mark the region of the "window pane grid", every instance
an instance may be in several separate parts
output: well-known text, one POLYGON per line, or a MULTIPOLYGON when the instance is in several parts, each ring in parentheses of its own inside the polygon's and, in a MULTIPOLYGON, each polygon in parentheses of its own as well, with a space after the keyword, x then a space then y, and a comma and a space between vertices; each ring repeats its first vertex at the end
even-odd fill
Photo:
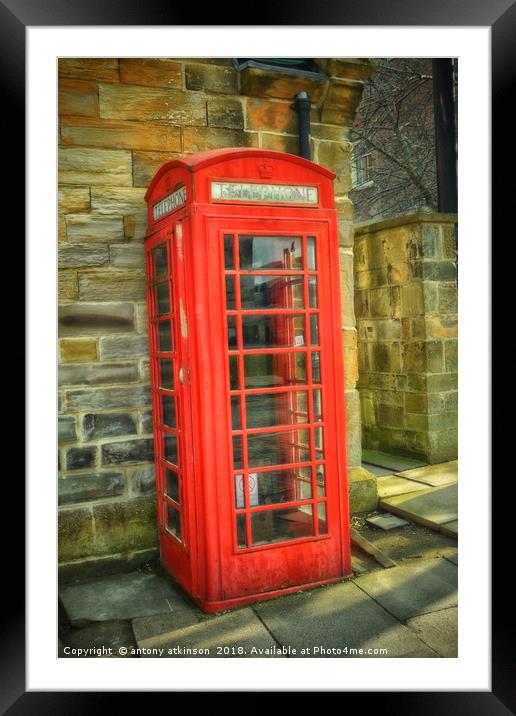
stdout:
MULTIPOLYGON (((313 388, 318 389, 320 407, 319 350, 312 350, 312 346, 319 346, 318 329, 319 304, 315 238, 303 236, 241 236, 224 234, 224 247, 229 345, 228 350, 231 380, 228 403, 231 418, 231 434, 235 439, 232 490, 242 505, 234 501, 236 520, 234 527, 237 549, 241 550, 294 539, 315 539, 319 534, 320 511, 318 505, 327 502, 317 471, 325 468, 324 453, 316 448, 315 430, 324 427, 319 406, 315 416, 313 388), (287 484, 291 474, 295 476, 294 491, 306 492, 302 485, 310 485, 311 494, 305 498, 256 505, 255 485, 251 496, 250 483, 258 475, 278 475, 282 470, 287 484), (275 370, 290 371, 287 384, 255 386, 246 382, 246 368, 250 369, 244 358, 264 356, 265 365, 276 366, 275 370), (266 437, 277 435, 279 442, 271 445, 280 458, 292 452, 292 462, 251 466, 247 436, 266 437), (273 520, 291 521, 295 526, 283 525, 275 532, 267 533, 267 528, 252 521, 252 514, 270 513, 273 520), (301 317, 304 335, 286 321, 281 321, 282 316, 301 317), (302 373, 298 373, 298 359, 293 357, 299 354, 305 357, 302 373), (244 306, 242 278, 247 276, 254 278, 245 284, 246 297, 244 306), (248 323, 242 319, 264 316, 263 322, 248 323), (254 423, 265 421, 264 425, 248 426, 248 408, 254 423), (265 536, 252 538, 254 528, 265 530, 265 536), (267 397, 247 405, 249 398, 262 395, 267 397), (274 281, 282 277, 297 279, 295 283, 274 281), (276 340, 290 341, 293 345, 272 345, 276 340), (255 281, 260 277, 274 277, 269 281, 255 281), (267 260, 275 262, 274 266, 266 267, 267 260), (262 341, 268 345, 248 345, 262 341), (302 405, 296 405, 297 395, 302 405), (266 239, 262 246, 258 239, 266 239)), ((253 462, 261 462, 260 453, 267 450, 267 443, 253 443, 253 462)), ((261 375, 262 369, 258 363, 250 375, 261 375)))
POLYGON ((184 543, 183 534, 183 510, 181 466, 181 432, 177 425, 179 401, 175 390, 177 357, 175 328, 174 293, 172 275, 171 237, 169 235, 163 243, 157 245, 147 254, 148 280, 148 292, 150 343, 150 358, 158 384, 152 387, 152 401, 158 437, 155 446, 157 461, 157 480, 163 513, 162 523, 166 532, 179 542, 184 543))

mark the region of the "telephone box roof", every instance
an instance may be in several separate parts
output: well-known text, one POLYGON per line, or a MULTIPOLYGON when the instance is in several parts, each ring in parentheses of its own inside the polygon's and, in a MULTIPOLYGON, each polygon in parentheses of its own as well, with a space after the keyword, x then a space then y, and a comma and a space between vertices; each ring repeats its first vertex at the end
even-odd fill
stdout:
POLYGON ((334 173, 316 163, 298 156, 279 151, 254 148, 227 148, 200 152, 185 156, 166 163, 158 170, 149 184, 145 197, 147 201, 155 186, 161 177, 170 170, 177 167, 185 168, 193 173, 208 166, 223 162, 229 159, 233 159, 250 157, 278 159, 282 161, 296 164, 331 179, 336 178, 334 173))

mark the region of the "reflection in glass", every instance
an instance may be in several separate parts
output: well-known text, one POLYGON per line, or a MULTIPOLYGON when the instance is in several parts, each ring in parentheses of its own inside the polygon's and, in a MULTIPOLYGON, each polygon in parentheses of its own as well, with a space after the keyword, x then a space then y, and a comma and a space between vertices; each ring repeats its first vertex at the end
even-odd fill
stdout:
POLYGON ((235 276, 225 276, 226 290, 226 306, 227 310, 233 310, 236 308, 235 299, 235 276))
POLYGON ((229 357, 229 361, 230 383, 230 390, 237 390, 239 381, 238 380, 238 357, 233 355, 229 357))
POLYGON ((172 360, 168 358, 164 358, 159 361, 160 365, 160 387, 169 390, 173 390, 174 386, 173 377, 173 364, 172 360))
POLYGON ((312 383, 320 383, 321 378, 320 377, 320 356, 319 352, 313 352, 312 355, 312 383))
POLYGON ((317 508, 318 518, 318 524, 319 534, 327 534, 328 532, 327 526, 326 509, 326 503, 319 503, 317 508))
POLYGON ((228 316, 227 315, 228 337, 228 349, 234 349, 237 347, 236 322, 236 316, 232 315, 228 316))
POLYGON ((317 278, 313 276, 308 278, 309 300, 309 306, 312 308, 317 308, 317 278))
POLYGON ((237 544, 239 548, 247 548, 246 525, 246 518, 244 514, 236 515, 237 537, 237 544))
POLYGON ((273 509, 251 514, 251 523, 253 546, 308 537, 314 534, 313 528, 312 505, 302 505, 302 506, 283 509, 273 509))
POLYGON ((158 284, 156 287, 156 292, 157 314, 158 316, 164 315, 170 313, 169 285, 167 281, 166 283, 158 284))
POLYGON ((231 399, 232 426, 232 430, 237 430, 241 429, 241 424, 240 401, 240 396, 232 396, 231 399))
POLYGON ((171 428, 176 428, 176 420, 175 401, 173 397, 168 395, 161 395, 162 405, 162 420, 164 425, 171 428))
POLYGON ((277 393, 250 395, 246 396, 246 414, 247 428, 273 427, 279 425, 299 424, 308 422, 308 413, 306 409, 307 393, 297 391, 288 393, 277 393))
POLYGON ((166 475, 166 494, 173 500, 177 503, 181 502, 180 501, 179 494, 179 481, 178 474, 174 471, 167 468, 165 471, 166 475))
POLYGON ((165 460, 177 466, 178 464, 177 439, 175 435, 166 434, 164 437, 164 454, 165 460))
POLYGON ((310 325, 311 345, 319 345, 319 329, 318 314, 310 314, 310 325))
POLYGON ((255 275, 255 276, 241 276, 241 296, 242 308, 248 310, 290 308, 304 308, 303 277, 267 276, 255 275))
POLYGON ((307 258, 308 270, 315 270, 316 268, 315 242, 315 237, 307 237, 307 258))
POLYGON ((224 264, 226 270, 234 270, 233 244, 233 235, 224 235, 224 264))
POLYGON ((256 486, 256 497, 255 504, 264 505, 311 499, 312 495, 310 469, 310 467, 302 467, 283 470, 278 470, 254 473, 250 473, 250 478, 254 477, 256 486))
POLYGON ((316 465, 315 469, 316 471, 317 493, 317 497, 323 497, 326 495, 325 484, 325 470, 324 465, 316 465))
POLYGON ((244 356, 244 376, 245 388, 258 388, 294 385, 306 383, 306 353, 301 352, 273 354, 257 354, 244 356))
POLYGON ((240 270, 270 270, 276 268, 284 270, 291 269, 302 269, 301 242, 300 237, 271 236, 239 236, 239 243, 240 270))
POLYGON ((314 418, 314 422, 322 422, 322 406, 321 393, 321 389, 315 389, 313 392, 313 402, 314 418))
POLYGON ((174 379, 173 364, 171 358, 163 358, 159 361, 160 365, 160 388, 165 388, 165 390, 174 390, 174 379))
POLYGON ((255 467, 306 462, 310 461, 310 452, 305 434, 308 431, 285 431, 280 433, 264 434, 253 434, 247 436, 248 450, 248 461, 250 467, 255 467))
POLYGON ((159 344, 158 348, 159 352, 172 352, 172 343, 171 324, 169 320, 168 320, 158 322, 158 334, 159 344))
POLYGON ((242 315, 243 348, 290 347, 299 347, 305 345, 305 333, 304 316, 300 315, 293 316, 283 315, 242 315))
POLYGON ((171 506, 173 505, 167 504, 167 530, 172 534, 179 539, 181 538, 180 521, 179 512, 171 506))
POLYGON ((154 263, 154 276, 156 277, 165 275, 168 273, 167 252, 166 244, 161 244, 152 250, 152 255, 154 263))
POLYGON ((233 436, 233 468, 238 469, 243 467, 242 446, 242 436, 233 436))

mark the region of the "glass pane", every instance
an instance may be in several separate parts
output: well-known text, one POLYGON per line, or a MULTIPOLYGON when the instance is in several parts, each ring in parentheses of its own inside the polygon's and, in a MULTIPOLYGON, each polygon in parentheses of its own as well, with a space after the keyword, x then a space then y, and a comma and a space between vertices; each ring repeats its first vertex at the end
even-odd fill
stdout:
POLYGON ((245 388, 260 388, 303 384, 306 383, 306 353, 302 352, 294 353, 244 355, 244 376, 245 388))
POLYGON ((249 316, 243 315, 242 320, 243 342, 244 348, 289 347, 299 347, 305 345, 305 329, 304 316, 272 315, 257 315, 249 316))
POLYGON ((310 314, 310 327, 311 341, 311 345, 319 345, 319 329, 318 314, 310 314))
POLYGON ((247 548, 246 525, 246 516, 242 514, 236 516, 237 536, 237 544, 239 548, 247 548))
POLYGON ((269 270, 277 268, 284 270, 291 269, 302 269, 301 244, 301 237, 269 236, 239 236, 239 246, 240 270, 258 270, 262 269, 269 270))
POLYGON ((156 285, 156 295, 157 315, 162 315, 170 313, 169 286, 168 282, 156 285))
POLYGON ((279 276, 241 276, 241 296, 242 308, 247 310, 287 308, 304 308, 303 278, 279 276))
POLYGON ((166 468, 166 494, 177 503, 181 502, 180 501, 179 496, 179 480, 178 475, 176 472, 166 468))
POLYGON ((176 420, 175 401, 173 397, 168 395, 161 395, 162 405, 162 420, 164 425, 171 428, 176 428, 176 420))
POLYGON ((226 286, 226 306, 227 310, 233 310, 236 308, 235 299, 235 280, 234 276, 226 276, 225 280, 226 286))
POLYGON ((251 514, 251 523, 253 546, 266 544, 313 536, 312 505, 303 505, 298 507, 268 510, 251 514))
POLYGON ((167 504, 167 530, 180 540, 181 537, 179 512, 175 509, 169 504, 167 504))
POLYGON ((320 355, 317 351, 312 354, 312 383, 320 383, 320 355))
POLYGON ((230 385, 230 390, 238 390, 238 356, 229 356, 230 385))
POLYGON ((242 440, 241 436, 233 436, 233 469, 238 469, 243 467, 242 448, 242 440))
POLYGON ((170 359, 162 359, 159 361, 160 365, 160 387, 169 390, 173 390, 174 386, 173 375, 173 361, 170 359))
POLYGON ((322 409, 321 390, 317 389, 313 391, 313 402, 314 418, 314 422, 322 422, 322 409))
POLYGON ((232 424, 232 429, 237 430, 241 429, 241 424, 240 401, 240 396, 232 396, 231 399, 232 424))
POLYGON ((234 270, 233 242, 233 235, 224 235, 224 264, 226 270, 234 270))
POLYGON ((300 462, 308 462, 310 459, 310 454, 307 437, 304 431, 285 431, 280 433, 248 435, 247 439, 248 443, 248 461, 250 467, 255 467, 271 465, 288 464, 300 462))
POLYGON ((308 270, 315 270, 316 268, 315 242, 315 237, 307 237, 307 248, 308 270))
POLYGON ((228 348, 233 349, 237 348, 236 323, 236 316, 227 316, 228 336, 228 348))
POLYGON ((246 419, 248 428, 257 428, 304 423, 308 422, 308 414, 306 410, 307 392, 292 392, 290 393, 279 393, 252 395, 246 396, 246 419))
POLYGON ((317 492, 317 497, 323 497, 326 495, 325 484, 325 470, 324 465, 317 465, 315 468, 316 472, 317 492))
POLYGON ((245 507, 245 495, 244 490, 245 480, 247 479, 249 483, 249 492, 250 506, 253 507, 258 505, 257 479, 257 473, 250 473, 246 479, 244 475, 235 475, 235 501, 237 510, 245 507))
POLYGON ((311 499, 312 495, 310 473, 311 467, 303 467, 284 470, 279 470, 267 472, 253 473, 249 474, 250 498, 251 506, 274 504, 285 502, 311 499))
POLYGON ((152 254, 154 265, 154 276, 156 277, 166 275, 168 272, 167 253, 167 249, 166 244, 162 244, 152 250, 152 254))
POLYGON ((328 532, 327 526, 326 511, 326 503, 319 503, 317 508, 318 518, 318 524, 319 534, 327 534, 328 532))
POLYGON ((317 308, 318 305, 317 300, 317 278, 313 276, 309 278, 309 286, 308 284, 309 292, 309 306, 312 308, 317 308))
POLYGON ((316 428, 314 431, 314 440, 316 455, 316 459, 319 460, 324 458, 323 447, 323 428, 316 428))
POLYGON ((158 325, 158 348, 159 352, 172 352, 172 342, 171 325, 170 321, 166 320, 164 321, 160 321, 158 325))
POLYGON ((175 465, 178 465, 177 443, 177 439, 175 435, 166 434, 164 437, 164 454, 165 460, 175 465))

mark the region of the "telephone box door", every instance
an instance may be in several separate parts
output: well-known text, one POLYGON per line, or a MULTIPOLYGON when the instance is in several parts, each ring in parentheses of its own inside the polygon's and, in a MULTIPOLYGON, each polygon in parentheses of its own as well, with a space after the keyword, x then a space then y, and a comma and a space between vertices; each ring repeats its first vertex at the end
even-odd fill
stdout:
POLYGON ((226 360, 228 470, 220 475, 221 513, 223 559, 221 566, 225 599, 298 585, 329 581, 350 572, 349 542, 343 538, 342 526, 347 523, 347 496, 344 488, 346 461, 338 434, 344 435, 344 421, 340 297, 338 273, 338 247, 329 241, 330 220, 298 220, 290 218, 209 218, 210 255, 218 259, 219 281, 212 281, 212 305, 221 307, 220 317, 226 360))
POLYGON ((190 554, 195 533, 191 526, 193 498, 191 428, 191 407, 187 336, 183 328, 185 311, 184 300, 185 284, 182 242, 183 232, 182 222, 157 232, 145 244, 146 256, 149 326, 149 339, 152 379, 152 394, 158 518, 161 556, 173 567, 176 578, 188 589, 192 589, 195 576, 191 568, 190 554))

